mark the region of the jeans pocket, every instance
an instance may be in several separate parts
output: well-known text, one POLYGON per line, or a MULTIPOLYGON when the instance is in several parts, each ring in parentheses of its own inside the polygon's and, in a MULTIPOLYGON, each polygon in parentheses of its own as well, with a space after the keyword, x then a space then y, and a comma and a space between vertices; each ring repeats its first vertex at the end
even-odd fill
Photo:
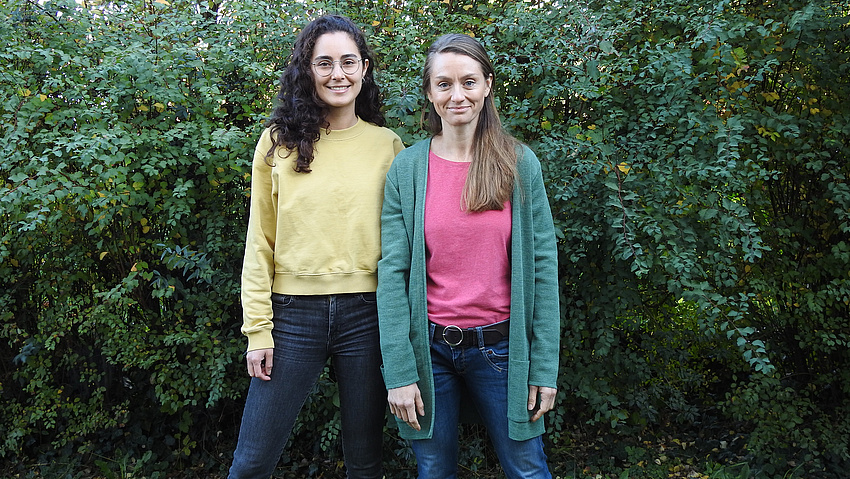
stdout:
POLYGON ((375 304, 377 303, 376 294, 375 292, 370 292, 368 293, 360 293, 358 296, 360 300, 366 304, 375 304))
POLYGON ((486 362, 497 372, 507 372, 509 359, 508 350, 508 338, 504 338, 496 344, 480 349, 480 350, 486 362))
POLYGON ((273 307, 286 307, 290 305, 294 300, 295 296, 291 295, 276 293, 271 293, 271 299, 273 307))

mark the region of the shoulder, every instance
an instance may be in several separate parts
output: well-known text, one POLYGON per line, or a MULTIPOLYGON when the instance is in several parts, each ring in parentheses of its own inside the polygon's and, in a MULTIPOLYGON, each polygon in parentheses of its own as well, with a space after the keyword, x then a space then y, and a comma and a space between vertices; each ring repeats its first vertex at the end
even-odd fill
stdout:
POLYGON ((266 152, 270 146, 274 143, 271 136, 271 127, 267 127, 263 129, 263 130, 258 141, 256 148, 258 151, 261 147, 265 147, 266 152))
POLYGON ((377 138, 384 141, 401 142, 400 137, 392 130, 386 127, 377 126, 377 125, 364 121, 365 126, 364 131, 371 138, 377 138))
POLYGON ((421 140, 400 152, 397 156, 395 162, 399 162, 400 164, 409 166, 423 160, 427 161, 427 157, 430 147, 430 138, 421 140))
POLYGON ((537 174, 541 169, 541 165, 539 160, 531 149, 526 144, 521 144, 517 146, 517 170, 521 176, 537 174))
POLYGON ((424 179, 427 169, 430 139, 422 140, 399 152, 396 156, 390 168, 388 178, 395 180, 401 180, 405 178, 409 180, 424 179))

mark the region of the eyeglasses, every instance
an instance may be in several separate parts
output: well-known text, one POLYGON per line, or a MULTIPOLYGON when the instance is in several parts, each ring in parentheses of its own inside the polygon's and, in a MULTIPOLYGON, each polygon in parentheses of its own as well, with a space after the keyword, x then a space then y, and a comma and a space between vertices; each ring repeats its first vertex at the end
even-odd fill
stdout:
POLYGON ((359 70, 362 60, 363 59, 351 58, 347 58, 337 61, 325 60, 321 60, 311 63, 316 73, 321 76, 324 77, 331 75, 334 68, 334 64, 339 64, 342 70, 346 74, 354 74, 359 70))

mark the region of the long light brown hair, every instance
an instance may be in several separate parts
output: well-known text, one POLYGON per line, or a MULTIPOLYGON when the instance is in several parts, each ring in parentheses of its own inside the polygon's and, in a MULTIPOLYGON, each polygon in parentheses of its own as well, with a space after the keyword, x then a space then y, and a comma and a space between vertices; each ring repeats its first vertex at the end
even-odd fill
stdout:
MULTIPOLYGON (((516 175, 517 151, 518 141, 504 130, 493 100, 493 92, 495 88, 495 72, 487 54, 482 45, 470 36, 462 34, 446 34, 435 40, 428 50, 423 73, 422 88, 426 98, 431 86, 430 80, 435 56, 442 53, 453 53, 468 56, 480 65, 485 78, 492 78, 490 94, 486 97, 474 132, 472 158, 463 194, 464 204, 468 211, 502 210, 505 202, 510 200, 516 175)), ((428 102, 428 110, 423 113, 423 121, 428 132, 435 136, 442 131, 442 122, 432 102, 428 102)))

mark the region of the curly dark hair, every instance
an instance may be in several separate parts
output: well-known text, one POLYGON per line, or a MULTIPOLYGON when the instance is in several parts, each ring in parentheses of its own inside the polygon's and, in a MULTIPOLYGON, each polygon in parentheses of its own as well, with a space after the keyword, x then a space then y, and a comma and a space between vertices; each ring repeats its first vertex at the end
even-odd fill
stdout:
POLYGON ((374 80, 375 56, 367 44, 364 33, 348 18, 337 15, 326 15, 312 21, 304 27, 297 37, 288 64, 279 80, 278 103, 266 124, 270 129, 273 145, 266 157, 267 163, 276 147, 284 147, 291 152, 297 150, 298 155, 293 169, 298 172, 309 173, 314 156, 314 144, 320 137, 321 128, 329 128, 327 118, 329 108, 319 97, 315 89, 311 64, 313 52, 317 39, 325 33, 342 32, 348 34, 357 46, 361 57, 368 61, 369 67, 365 74, 360 92, 355 101, 355 113, 361 119, 379 126, 386 125, 382 110, 383 98, 379 87, 374 80))

